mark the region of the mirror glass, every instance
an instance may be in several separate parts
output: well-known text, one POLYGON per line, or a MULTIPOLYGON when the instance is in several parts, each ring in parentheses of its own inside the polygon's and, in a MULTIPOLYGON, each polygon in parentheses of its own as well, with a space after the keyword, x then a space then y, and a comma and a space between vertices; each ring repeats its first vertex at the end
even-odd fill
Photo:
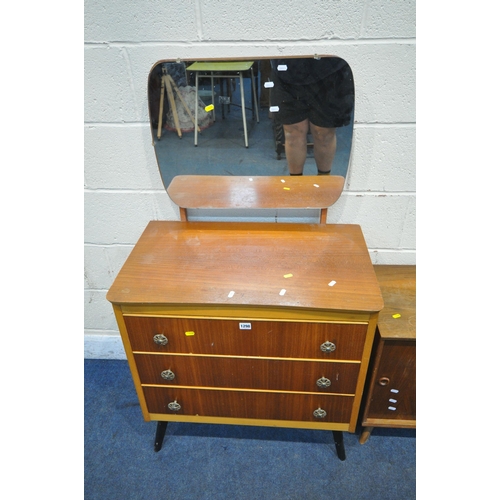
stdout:
POLYGON ((346 177, 350 157, 354 116, 354 84, 351 70, 347 62, 340 58, 329 56, 278 59, 181 61, 163 60, 155 64, 150 73, 148 84, 148 100, 152 139, 163 183, 166 189, 175 175, 204 175, 257 176, 261 175, 280 176, 293 174, 318 175, 318 171, 346 177))

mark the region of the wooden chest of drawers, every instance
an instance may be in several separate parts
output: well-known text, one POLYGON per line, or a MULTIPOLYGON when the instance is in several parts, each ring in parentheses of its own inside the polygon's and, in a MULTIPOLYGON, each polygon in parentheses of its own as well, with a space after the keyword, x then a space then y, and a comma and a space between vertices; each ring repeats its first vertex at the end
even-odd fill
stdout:
POLYGON ((385 305, 379 316, 366 390, 362 421, 363 429, 360 439, 362 444, 367 441, 374 427, 405 428, 416 428, 416 266, 387 266, 375 266, 385 305))
POLYGON ((356 425, 379 311, 383 304, 375 274, 359 226, 290 224, 163 222, 149 224, 108 293, 108 299, 112 302, 144 417, 161 422, 178 421, 292 427, 354 432, 356 425))

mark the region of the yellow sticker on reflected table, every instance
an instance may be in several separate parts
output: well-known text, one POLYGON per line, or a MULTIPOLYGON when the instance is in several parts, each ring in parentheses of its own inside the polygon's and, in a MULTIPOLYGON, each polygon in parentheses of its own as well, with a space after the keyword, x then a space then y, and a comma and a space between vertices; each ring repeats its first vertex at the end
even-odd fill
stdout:
POLYGON ((195 332, 193 331, 186 331, 185 334, 187 336, 194 336, 195 334, 195 332))
POLYGON ((397 313, 395 314, 393 314, 392 317, 396 319, 401 317, 401 314, 397 313))
POLYGON ((204 108, 206 112, 212 111, 214 109, 214 105, 213 104, 209 104, 211 105, 208 105, 204 108))
POLYGON ((286 190, 290 190, 290 188, 289 187, 285 187, 282 189, 286 190))
POLYGON ((289 278, 293 276, 293 274, 291 273, 287 274, 286 275, 285 273, 284 278, 289 278))

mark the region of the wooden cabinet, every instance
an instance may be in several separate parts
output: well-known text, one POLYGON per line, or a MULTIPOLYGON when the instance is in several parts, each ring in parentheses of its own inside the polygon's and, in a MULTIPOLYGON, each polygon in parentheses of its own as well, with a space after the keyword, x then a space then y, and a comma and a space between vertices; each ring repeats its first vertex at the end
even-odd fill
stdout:
POLYGON ((379 317, 375 340, 362 420, 363 429, 360 439, 361 443, 365 443, 374 427, 416 428, 416 316, 415 312, 416 266, 374 266, 384 299, 385 306, 379 317))
POLYGON ((276 426, 332 430, 355 432, 379 312, 383 302, 361 229, 354 225, 169 222, 153 221, 148 225, 106 296, 113 306, 145 420, 276 426))

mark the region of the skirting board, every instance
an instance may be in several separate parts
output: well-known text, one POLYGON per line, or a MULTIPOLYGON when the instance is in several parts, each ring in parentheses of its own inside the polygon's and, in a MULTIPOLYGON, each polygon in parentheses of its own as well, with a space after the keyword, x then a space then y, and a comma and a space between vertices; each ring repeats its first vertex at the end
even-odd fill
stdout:
POLYGON ((121 338, 119 335, 111 335, 102 334, 98 335, 84 335, 84 357, 87 359, 116 359, 125 360, 126 357, 121 338))

